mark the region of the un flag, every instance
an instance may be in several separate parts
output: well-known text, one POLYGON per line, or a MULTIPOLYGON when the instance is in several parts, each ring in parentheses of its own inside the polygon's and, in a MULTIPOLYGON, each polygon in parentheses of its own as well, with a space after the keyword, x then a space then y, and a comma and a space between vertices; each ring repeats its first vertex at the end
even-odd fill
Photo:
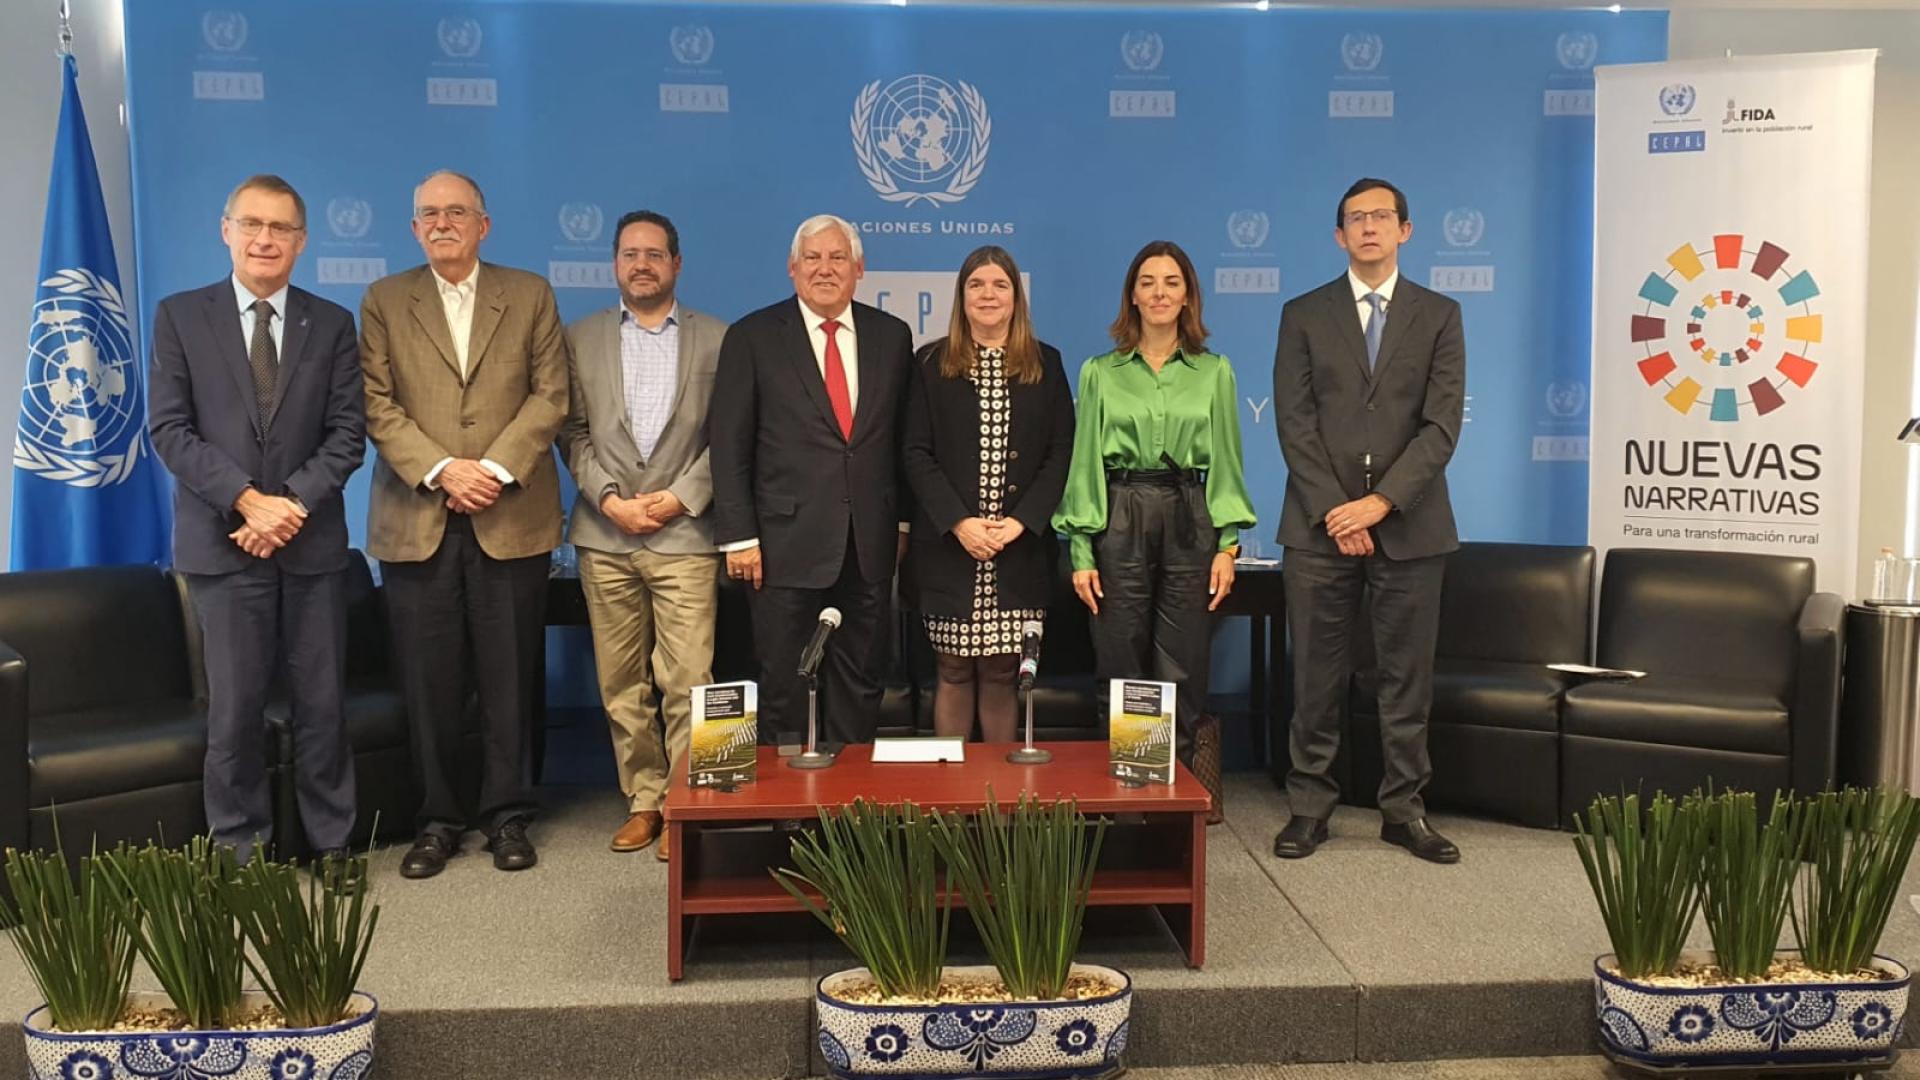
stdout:
POLYGON ((164 504, 145 428, 144 373, 138 362, 132 320, 122 295, 99 178, 78 91, 75 59, 63 56, 63 95, 52 165, 38 286, 30 318, 24 385, 15 440, 10 565, 15 570, 130 563, 165 563, 168 552, 164 504))

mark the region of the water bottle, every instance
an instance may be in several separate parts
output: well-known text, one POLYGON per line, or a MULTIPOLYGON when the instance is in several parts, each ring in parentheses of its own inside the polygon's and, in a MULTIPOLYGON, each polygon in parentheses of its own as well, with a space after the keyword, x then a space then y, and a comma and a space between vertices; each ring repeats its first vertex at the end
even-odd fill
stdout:
POLYGON ((1894 600, 1893 591, 1894 577, 1897 560, 1891 548, 1883 545, 1875 562, 1872 588, 1868 598, 1868 603, 1886 603, 1894 600))

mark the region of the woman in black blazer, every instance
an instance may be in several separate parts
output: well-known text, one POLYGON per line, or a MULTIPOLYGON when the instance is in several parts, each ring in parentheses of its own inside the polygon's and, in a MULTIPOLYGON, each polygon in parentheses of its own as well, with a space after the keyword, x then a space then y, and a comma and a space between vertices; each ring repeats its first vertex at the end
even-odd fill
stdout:
POLYGON ((984 246, 968 255, 958 274, 949 336, 919 349, 909 383, 903 446, 904 469, 917 503, 904 579, 907 602, 923 614, 936 656, 939 682, 935 699, 935 728, 939 735, 968 737, 977 713, 984 739, 1001 743, 1016 738, 1016 677, 1023 623, 1044 619, 1060 548, 1050 520, 1062 496, 1072 451, 1074 420, 1071 392, 1058 351, 1034 338, 1024 289, 1014 259, 999 246, 984 246))

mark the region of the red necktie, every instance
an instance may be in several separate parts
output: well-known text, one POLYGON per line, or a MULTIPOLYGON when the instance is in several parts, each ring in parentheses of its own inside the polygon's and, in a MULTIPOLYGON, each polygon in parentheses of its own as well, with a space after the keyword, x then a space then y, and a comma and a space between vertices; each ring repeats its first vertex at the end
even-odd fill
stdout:
POLYGON ((853 410, 845 370, 835 334, 842 326, 835 320, 827 320, 821 325, 826 337, 824 379, 829 400, 844 438, 850 441, 853 427, 853 410))

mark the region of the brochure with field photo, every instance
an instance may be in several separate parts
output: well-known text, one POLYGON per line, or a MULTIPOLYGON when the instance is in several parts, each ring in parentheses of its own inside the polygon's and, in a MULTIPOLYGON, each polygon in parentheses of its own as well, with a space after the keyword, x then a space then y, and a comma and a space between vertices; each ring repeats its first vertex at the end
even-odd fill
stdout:
POLYGON ((696 686, 692 690, 692 717, 688 774, 690 787, 711 786, 745 783, 756 779, 757 749, 757 686, 752 680, 696 686))
POLYGON ((1172 784, 1174 776, 1175 689, 1173 683, 1115 679, 1110 684, 1109 711, 1110 745, 1110 775, 1126 780, 1172 784))

